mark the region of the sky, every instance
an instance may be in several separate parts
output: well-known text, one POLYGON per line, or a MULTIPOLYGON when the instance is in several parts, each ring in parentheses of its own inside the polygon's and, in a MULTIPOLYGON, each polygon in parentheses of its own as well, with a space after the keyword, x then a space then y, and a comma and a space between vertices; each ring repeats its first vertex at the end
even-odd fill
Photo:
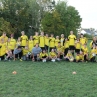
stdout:
MULTIPOLYGON (((66 0, 68 1, 68 5, 74 6, 76 9, 76 11, 77 9, 82 19, 81 27, 84 28, 95 28, 97 31, 97 0, 66 0)), ((63 1, 65 0, 61 0, 59 1, 63 1)), ((54 0, 57 1, 59 0, 54 0)))

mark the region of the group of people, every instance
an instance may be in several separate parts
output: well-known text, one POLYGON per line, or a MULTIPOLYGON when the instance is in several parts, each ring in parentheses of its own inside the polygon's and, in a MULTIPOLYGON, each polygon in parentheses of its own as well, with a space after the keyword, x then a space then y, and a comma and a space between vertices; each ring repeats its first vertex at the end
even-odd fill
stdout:
POLYGON ((3 59, 4 61, 9 60, 20 60, 20 61, 24 60, 41 61, 43 62, 52 61, 52 62, 64 60, 66 61, 81 62, 88 62, 86 61, 96 62, 97 48, 97 41, 96 37, 93 37, 93 39, 90 43, 90 45, 91 46, 87 47, 87 43, 88 41, 86 37, 85 38, 83 34, 82 33, 78 39, 74 34, 73 31, 70 31, 70 35, 66 38, 62 33, 61 36, 56 36, 55 38, 53 34, 52 34, 49 36, 48 34, 44 34, 44 32, 40 32, 40 34, 37 32, 35 32, 35 35, 28 38, 28 37, 23 30, 21 33, 21 35, 17 40, 15 39, 13 34, 11 34, 10 38, 7 37, 5 31, 0 38, 0 58, 1 62, 3 59), (90 52, 89 50, 90 47, 90 52))

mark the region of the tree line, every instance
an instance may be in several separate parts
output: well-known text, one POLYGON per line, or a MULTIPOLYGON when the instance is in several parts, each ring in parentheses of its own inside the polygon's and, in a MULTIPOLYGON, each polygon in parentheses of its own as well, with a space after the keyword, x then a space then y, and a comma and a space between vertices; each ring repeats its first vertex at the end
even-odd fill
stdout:
POLYGON ((57 2, 51 2, 51 0, 40 0, 42 2, 38 2, 39 0, 0 0, 0 35, 5 31, 9 36, 12 33, 16 34, 15 35, 15 37, 17 37, 19 36, 21 31, 24 30, 28 36, 33 35, 35 31, 43 31, 49 34, 54 33, 52 34, 58 35, 62 34, 62 33, 66 35, 64 36, 68 36, 70 30, 73 30, 75 34, 76 34, 78 30, 81 26, 81 22, 82 20, 78 11, 78 10, 74 9, 76 8, 72 6, 68 6, 68 3, 65 1, 60 1, 56 3, 57 2), (44 6, 46 5, 49 9, 50 6, 50 10, 44 10, 44 6), (49 5, 52 5, 53 3, 53 8, 52 10, 52 6, 49 5))

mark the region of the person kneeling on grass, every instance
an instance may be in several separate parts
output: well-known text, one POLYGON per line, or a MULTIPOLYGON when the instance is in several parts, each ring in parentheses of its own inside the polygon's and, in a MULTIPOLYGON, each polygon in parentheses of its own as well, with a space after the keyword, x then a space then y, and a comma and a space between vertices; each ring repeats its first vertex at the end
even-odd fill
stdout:
POLYGON ((7 48, 6 51, 6 55, 5 60, 9 60, 9 62, 11 58, 12 60, 13 54, 12 56, 12 51, 11 50, 7 48))
POLYGON ((23 60, 28 60, 29 58, 29 50, 28 46, 25 46, 23 49, 23 60))
POLYGON ((35 46, 32 50, 32 61, 38 61, 39 60, 39 56, 42 51, 42 49, 40 48, 38 43, 37 42, 35 46))
POLYGON ((48 55, 46 51, 47 50, 43 50, 40 54, 40 59, 42 62, 46 62, 48 59, 48 55))
POLYGON ((23 60, 21 59, 23 54, 22 51, 22 47, 21 46, 17 46, 14 50, 13 55, 14 53, 14 62, 16 59, 20 59, 21 62, 23 60))
POLYGON ((96 54, 97 50, 95 44, 91 50, 90 57, 90 62, 96 62, 96 54))
POLYGON ((74 58, 71 51, 69 49, 67 55, 63 58, 67 61, 73 62, 74 60, 74 58))
POLYGON ((63 60, 64 52, 64 47, 63 45, 62 47, 60 42, 58 42, 58 46, 56 48, 57 55, 57 59, 59 62, 62 58, 63 60))
POLYGON ((55 62, 57 58, 57 56, 54 50, 55 49, 52 49, 49 55, 49 59, 53 62, 55 62))
POLYGON ((82 51, 81 52, 81 49, 79 53, 76 53, 75 59, 74 62, 83 62, 84 60, 84 55, 82 51))

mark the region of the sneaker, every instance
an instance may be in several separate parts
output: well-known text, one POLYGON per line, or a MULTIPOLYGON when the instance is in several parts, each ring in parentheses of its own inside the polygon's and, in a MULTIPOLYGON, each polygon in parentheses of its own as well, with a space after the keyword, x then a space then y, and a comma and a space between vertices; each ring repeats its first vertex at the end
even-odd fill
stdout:
POLYGON ((19 60, 22 61, 22 59, 19 60))

